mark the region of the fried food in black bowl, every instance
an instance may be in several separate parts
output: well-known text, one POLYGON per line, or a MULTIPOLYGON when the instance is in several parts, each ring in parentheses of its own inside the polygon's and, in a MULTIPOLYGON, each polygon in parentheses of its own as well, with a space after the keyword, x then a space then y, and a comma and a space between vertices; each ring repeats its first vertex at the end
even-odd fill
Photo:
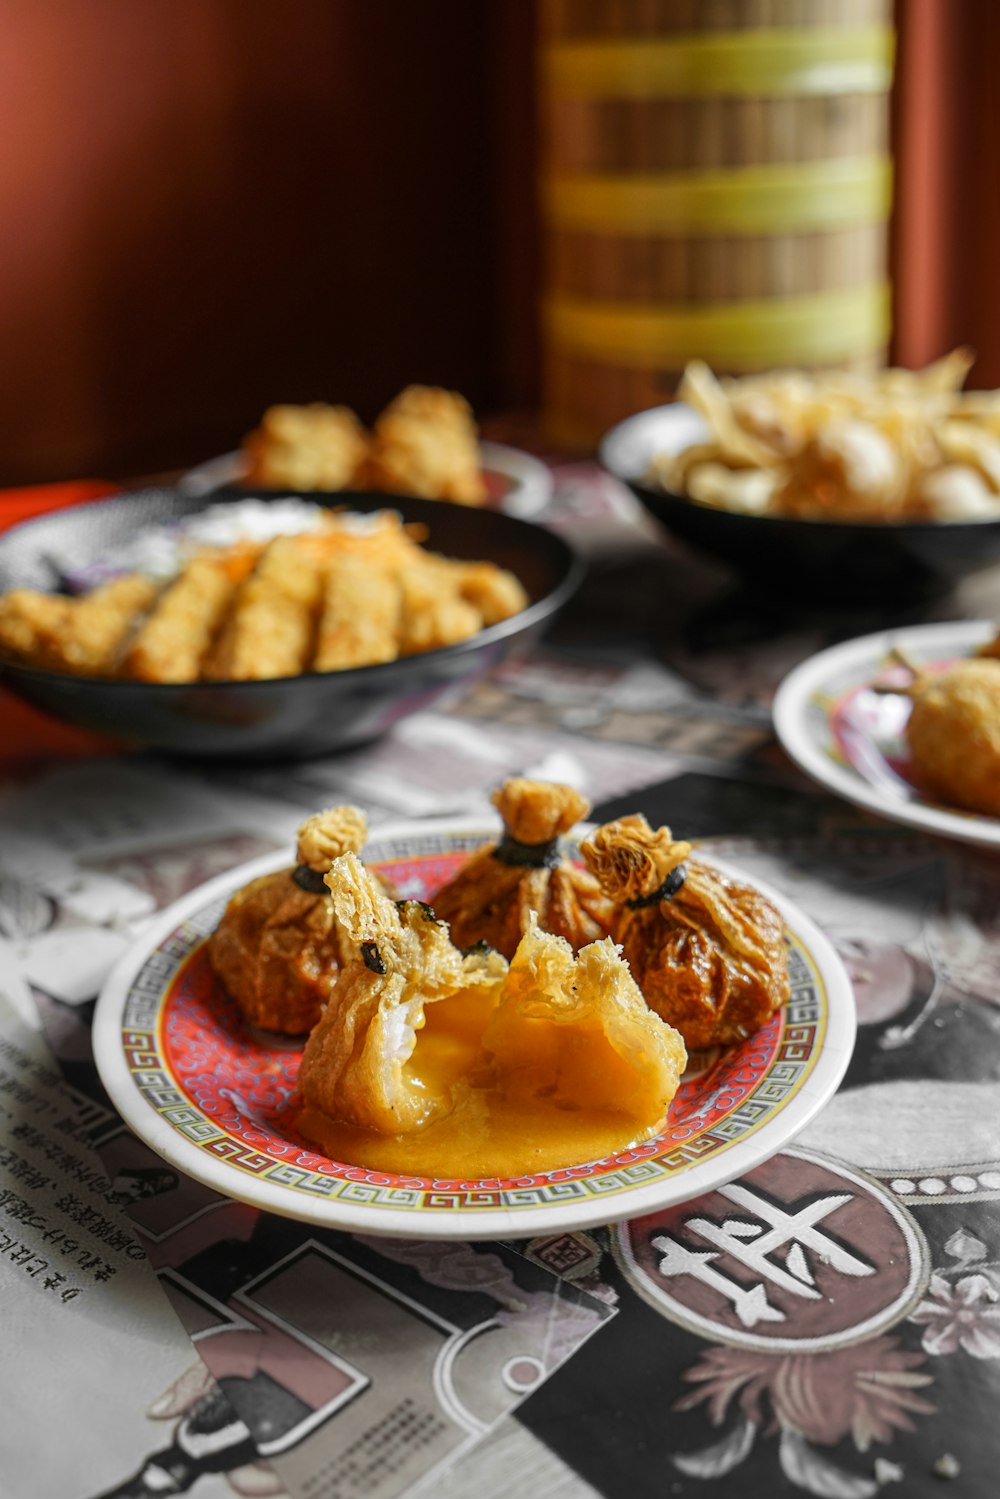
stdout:
POLYGON ((689 366, 676 403, 638 413, 608 431, 599 448, 602 465, 629 488, 669 532, 701 553, 732 566, 748 584, 775 599, 842 607, 903 605, 940 595, 971 574, 1000 562, 1000 399, 995 392, 959 392, 969 361, 960 351, 923 372, 888 370, 869 377, 843 372, 815 378, 793 370, 719 383, 702 364, 689 366))
MULTIPOLYGON (((337 506, 309 497, 325 514, 349 512, 360 532, 381 524, 374 516, 397 516, 399 536, 417 534, 428 563, 408 586, 406 654, 390 656, 391 646, 370 664, 311 670, 321 629, 322 591, 303 607, 312 609, 308 655, 296 671, 274 676, 275 663, 294 631, 294 607, 283 611, 240 649, 228 635, 236 605, 219 603, 218 590, 247 588, 268 549, 254 542, 227 585, 210 578, 197 598, 216 611, 210 623, 175 596, 173 614, 186 631, 201 618, 203 656, 197 680, 139 680, 135 671, 150 672, 157 653, 175 671, 184 644, 172 635, 164 652, 162 635, 144 654, 134 619, 99 668, 86 664, 93 640, 87 631, 68 667, 59 629, 73 618, 72 594, 87 594, 117 572, 135 573, 137 537, 174 537, 205 511, 205 500, 173 488, 149 488, 27 521, 0 536, 0 597, 22 589, 62 595, 63 602, 43 602, 47 639, 20 610, 0 659, 0 682, 23 699, 63 720, 136 745, 187 755, 237 759, 304 758, 360 745, 384 733, 402 718, 460 692, 511 655, 528 649, 579 586, 584 565, 565 541, 547 530, 498 511, 368 492, 337 495, 337 506), (497 579, 509 613, 478 598, 477 589, 489 592, 497 579), (463 563, 490 563, 492 569, 471 568, 461 597, 455 580, 463 563), (448 599, 448 618, 438 629, 441 595, 448 599)), ((250 500, 259 515, 277 501, 254 495, 212 504, 211 513, 225 520, 250 500)), ((136 617, 150 619, 168 585, 159 583, 136 617)), ((366 575, 355 591, 367 606, 378 585, 366 575)), ((346 621, 326 634, 335 659, 346 621)), ((199 556, 210 552, 211 525, 198 539, 199 556)), ((95 633, 109 635, 106 610, 95 633)))

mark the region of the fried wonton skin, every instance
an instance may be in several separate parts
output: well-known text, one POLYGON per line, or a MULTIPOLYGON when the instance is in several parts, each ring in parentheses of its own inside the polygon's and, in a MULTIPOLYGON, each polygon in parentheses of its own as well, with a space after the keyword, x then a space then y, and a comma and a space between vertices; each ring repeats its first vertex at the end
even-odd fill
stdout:
POLYGON ((470 408, 461 395, 435 387, 411 386, 404 390, 377 419, 364 472, 366 485, 373 489, 475 505, 484 504, 488 494, 481 471, 477 432, 470 408))
POLYGON ((781 913, 757 890, 730 880, 706 864, 688 860, 692 845, 674 839, 669 828, 654 829, 638 814, 603 825, 581 843, 581 852, 604 893, 615 903, 610 929, 651 1009, 679 1031, 690 1050, 739 1042, 761 1027, 788 998, 789 988, 786 947, 781 913))
POLYGON ((633 1141, 644 1139, 659 1129, 688 1062, 682 1036, 650 1009, 615 944, 609 937, 586 945, 575 955, 565 940, 540 930, 533 914, 512 962, 497 1005, 482 1037, 496 1088, 503 1099, 534 1109, 543 1101, 547 1108, 590 1114, 618 1114, 628 1121, 625 1132, 633 1141))
POLYGON ((559 850, 559 839, 589 812, 589 802, 571 786, 512 777, 491 796, 504 822, 503 838, 480 849, 433 898, 434 912, 450 924, 453 940, 463 947, 483 940, 511 959, 535 911, 541 928, 565 939, 574 951, 608 933, 613 906, 590 873, 573 865, 559 850))
POLYGON ((988 816, 1000 816, 1000 658, 983 653, 979 658, 963 661, 939 675, 919 673, 908 691, 914 703, 905 729, 915 776, 927 794, 936 800, 988 816))
POLYGON ((215 971, 250 1025, 291 1035, 304 1035, 314 1027, 328 998, 341 963, 353 951, 338 922, 323 878, 334 860, 347 851, 360 851, 368 834, 363 814, 352 806, 340 806, 320 812, 306 820, 299 829, 296 866, 259 877, 233 895, 209 944, 209 956, 215 971))
POLYGON ((305 1047, 298 1081, 306 1106, 328 1117, 391 1137, 419 1129, 455 1108, 458 1095, 468 1087, 467 1068, 473 1058, 487 1013, 495 1004, 508 965, 498 953, 483 948, 464 954, 451 941, 447 926, 419 901, 392 902, 353 853, 347 853, 334 862, 326 879, 337 921, 356 946, 358 955, 345 964, 320 1020, 305 1047), (428 1021, 432 1009, 449 1004, 454 1022, 440 1047, 428 1021), (419 1059, 416 1052, 418 1032, 426 1032, 419 1059))

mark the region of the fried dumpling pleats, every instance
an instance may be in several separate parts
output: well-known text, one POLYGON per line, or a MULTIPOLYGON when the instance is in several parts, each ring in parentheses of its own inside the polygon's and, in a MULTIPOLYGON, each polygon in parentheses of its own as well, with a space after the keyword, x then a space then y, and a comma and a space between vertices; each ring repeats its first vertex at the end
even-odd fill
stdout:
POLYGON ((533 913, 514 957, 497 1006, 482 1036, 496 1088, 505 1101, 588 1115, 617 1114, 629 1123, 624 1133, 634 1141, 647 1138, 660 1127, 686 1066, 686 1050, 680 1034, 651 1010, 611 938, 591 942, 575 955, 567 942, 539 929, 533 913))
POLYGON ((535 911, 542 929, 564 938, 574 951, 606 934, 613 907, 591 874, 574 866, 559 850, 559 839, 589 812, 589 802, 570 786, 512 777, 491 798, 505 823, 503 839, 480 849, 433 898, 434 912, 450 923, 453 940, 464 947, 483 940, 511 959, 535 911))
POLYGON ((234 894, 209 944, 212 966, 250 1024, 296 1036, 307 1033, 314 1026, 334 984, 340 964, 354 950, 338 924, 323 877, 334 861, 347 851, 360 852, 368 831, 363 813, 349 805, 324 810, 307 819, 299 829, 295 867, 261 876, 234 894))
POLYGON ((422 902, 389 900, 353 853, 335 860, 326 879, 337 920, 361 952, 344 966, 320 1021, 306 1045, 298 1080, 306 1106, 330 1118, 394 1137, 417 1129, 450 1112, 466 1087, 487 1013, 495 1003, 508 966, 500 955, 487 949, 464 954, 451 943, 447 926, 422 902))
POLYGON ((781 916, 771 903, 755 889, 732 881, 706 864, 687 859, 692 846, 674 839, 669 828, 654 829, 640 814, 603 825, 580 844, 588 866, 615 907, 610 927, 649 1006, 680 1032, 690 1050, 741 1041, 758 1029, 789 998, 787 955, 781 916))

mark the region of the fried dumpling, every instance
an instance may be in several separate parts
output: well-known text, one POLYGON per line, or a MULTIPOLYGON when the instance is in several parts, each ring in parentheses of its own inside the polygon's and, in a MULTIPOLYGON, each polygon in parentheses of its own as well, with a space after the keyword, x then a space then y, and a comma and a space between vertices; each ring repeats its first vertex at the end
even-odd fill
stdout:
POLYGON ((649 1006, 680 1032, 690 1050, 741 1041, 760 1027, 788 999, 789 981, 782 917, 771 902, 753 888, 732 881, 707 864, 688 859, 692 845, 674 839, 669 828, 652 829, 643 815, 634 815, 598 827, 581 845, 581 852, 605 894, 615 903, 611 929, 649 1006))
POLYGON ((601 939, 575 955, 565 940, 539 930, 533 915, 511 966, 491 948, 462 951, 452 945, 446 925, 419 901, 387 901, 358 860, 349 853, 335 863, 327 877, 338 919, 358 944, 359 956, 344 966, 321 1020, 307 1042, 298 1079, 304 1103, 299 1129, 332 1157, 372 1169, 447 1177, 506 1177, 582 1163, 646 1140, 660 1128, 687 1061, 681 1037, 649 1009, 612 941, 601 939))
POLYGON ((608 937, 588 944, 575 955, 566 940, 540 930, 533 915, 512 962, 497 1006, 482 1037, 497 1091, 504 1100, 538 1111, 539 1106, 609 1120, 620 1115, 625 1135, 618 1134, 618 1145, 647 1138, 660 1127, 688 1060, 681 1036, 650 1009, 614 942, 608 937))
POLYGON ((352 852, 335 860, 326 879, 337 921, 357 946, 357 955, 343 967, 325 1010, 304 1051, 298 1081, 306 1106, 330 1118, 390 1137, 416 1130, 454 1109, 459 1096, 469 1088, 481 1033, 507 971, 507 962, 496 952, 482 947, 465 954, 453 945, 446 925, 421 901, 391 901, 352 852))
POLYGON ((292 1035, 306 1034, 316 1024, 341 965, 353 949, 338 924, 323 877, 335 859, 347 851, 360 852, 368 831, 363 814, 354 806, 339 806, 317 813, 304 822, 298 832, 296 866, 261 876, 234 894, 208 945, 213 968, 250 1024, 292 1035))
POLYGON ((464 946, 483 940, 511 959, 535 911, 541 928, 565 939, 574 951, 607 934, 612 906, 591 874, 573 865, 559 850, 559 839, 589 812, 589 802, 570 786, 515 777, 506 781, 491 797, 504 822, 503 838, 480 849, 432 899, 435 913, 450 923, 453 941, 464 946))

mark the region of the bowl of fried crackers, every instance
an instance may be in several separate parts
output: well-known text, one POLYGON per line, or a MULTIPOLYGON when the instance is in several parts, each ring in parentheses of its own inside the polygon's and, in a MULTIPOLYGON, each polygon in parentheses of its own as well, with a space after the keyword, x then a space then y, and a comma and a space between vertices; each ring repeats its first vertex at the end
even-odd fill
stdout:
POLYGON ((175 486, 148 488, 40 517, 13 527, 0 538, 0 684, 53 716, 129 743, 181 754, 239 759, 304 758, 355 747, 380 737, 401 718, 464 692, 474 680, 531 645, 576 590, 585 568, 573 549, 556 534, 501 511, 371 491, 277 498, 249 492, 206 500, 175 486))
POLYGON ((1000 561, 1000 392, 962 390, 973 356, 958 349, 923 370, 823 371, 778 370, 735 378, 717 378, 701 360, 688 364, 673 403, 628 417, 607 433, 600 446, 601 461, 675 537, 704 554, 734 567, 748 585, 765 588, 771 598, 847 606, 914 601, 944 593, 967 575, 1000 561))

